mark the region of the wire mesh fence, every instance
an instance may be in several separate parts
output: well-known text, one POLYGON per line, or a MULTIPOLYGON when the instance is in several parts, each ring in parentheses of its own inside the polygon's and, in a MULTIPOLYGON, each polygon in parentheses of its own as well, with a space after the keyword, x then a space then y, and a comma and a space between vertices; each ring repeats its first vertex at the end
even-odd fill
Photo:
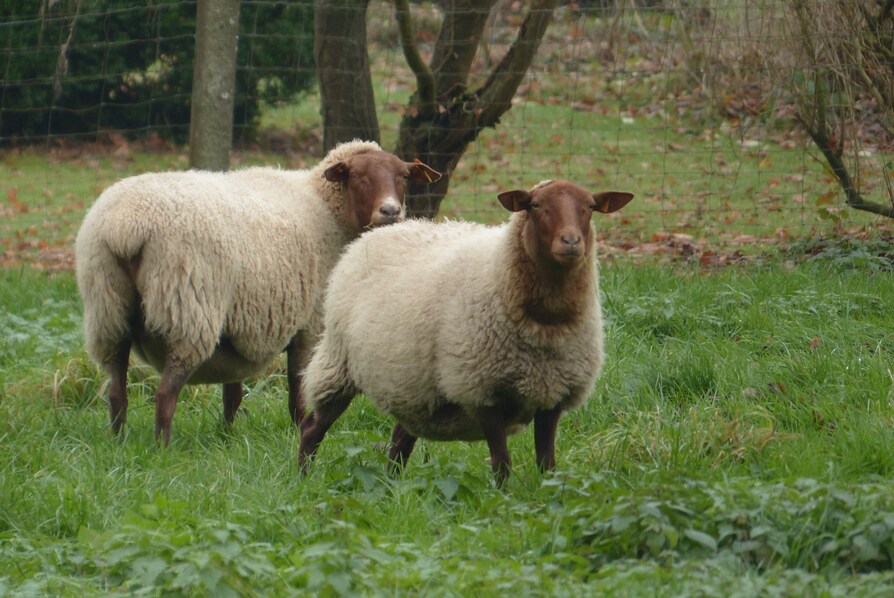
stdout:
MULTIPOLYGON (((817 67, 797 39, 797 16, 785 0, 600 0, 565 3, 558 7, 534 60, 501 123, 476 135, 454 172, 440 215, 493 222, 504 218, 494 196, 501 189, 530 186, 543 179, 564 177, 594 189, 627 189, 637 194, 637 202, 602 225, 608 241, 631 252, 662 246, 757 245, 829 231, 859 231, 886 228, 888 219, 848 208, 838 178, 803 125, 804 110, 793 90, 817 90, 817 67)), ((115 178, 148 170, 188 168, 183 144, 187 136, 196 2, 167 0, 121 3, 84 0, 8 1, 0 18, 0 215, 8 216, 0 231, 7 262, 22 254, 64 253, 85 207, 115 178)), ((264 163, 301 168, 322 156, 322 121, 313 63, 313 2, 242 1, 233 165, 264 163)), ((835 107, 842 159, 856 177, 862 196, 891 205, 892 131, 884 127, 885 97, 835 88, 827 96, 835 107)), ((393 149, 417 83, 403 56, 391 2, 371 1, 366 20, 370 67, 383 147, 393 149)), ((529 3, 501 0, 494 8, 475 55, 470 86, 481 85, 514 42, 529 3)), ((414 36, 424 59, 429 60, 438 40, 445 2, 412 4, 414 36)), ((852 36, 854 32, 827 26, 815 36, 852 36)), ((845 63, 855 78, 863 65, 845 63)))

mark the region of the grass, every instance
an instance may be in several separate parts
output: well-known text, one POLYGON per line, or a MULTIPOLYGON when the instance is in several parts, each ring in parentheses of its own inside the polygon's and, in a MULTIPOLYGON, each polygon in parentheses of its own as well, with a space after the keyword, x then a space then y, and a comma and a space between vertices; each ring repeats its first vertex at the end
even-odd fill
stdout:
MULTIPOLYGON (((277 362, 263 378, 246 384, 247 396, 233 429, 223 426, 219 387, 188 387, 181 395, 170 448, 158 447, 152 438, 156 373, 144 366, 131 368, 129 420, 122 438, 110 435, 105 397, 109 380, 85 355, 70 249, 79 221, 95 197, 117 178, 141 172, 187 168, 186 151, 155 142, 133 143, 112 136, 104 144, 23 149, 0 153, 0 545, 0 595, 413 595, 888 596, 894 591, 894 351, 892 247, 885 235, 823 239, 825 233, 882 228, 868 215, 841 208, 837 188, 801 138, 780 123, 762 122, 749 128, 677 111, 686 94, 680 70, 641 66, 650 58, 617 48, 619 68, 604 78, 605 65, 566 56, 571 39, 577 56, 596 56, 604 22, 577 21, 572 35, 560 28, 548 38, 516 104, 497 129, 483 132, 455 171, 442 216, 492 222, 505 218, 493 198, 499 191, 562 175, 593 187, 632 190, 638 199, 620 214, 596 221, 613 255, 649 246, 664 233, 688 234, 697 250, 732 246, 751 257, 741 266, 706 268, 724 260, 675 262, 606 258, 602 270, 608 361, 594 398, 559 423, 558 470, 542 478, 534 466, 531 429, 509 439, 514 471, 505 492, 494 488, 483 443, 422 443, 401 476, 387 477, 384 450, 391 423, 360 398, 328 434, 310 474, 302 478, 296 464, 298 436, 286 412, 285 365, 277 362)), ((296 168, 313 163, 320 130, 317 96, 311 94, 294 104, 266 110, 261 125, 268 137, 284 136, 291 151, 242 146, 233 153, 233 166, 264 163, 296 168)), ((392 147, 411 81, 395 47, 372 55, 384 147, 392 147)))
MULTIPOLYGON (((547 105, 533 100, 511 110, 498 130, 486 130, 467 152, 452 179, 450 194, 443 204, 442 217, 499 222, 505 217, 494 196, 501 190, 530 186, 546 178, 565 177, 594 188, 631 190, 638 196, 628 209, 602 219, 607 242, 622 245, 640 244, 666 232, 687 234, 712 247, 730 246, 752 252, 758 242, 767 244, 818 232, 827 234, 844 229, 875 228, 880 220, 865 213, 836 206, 837 188, 818 162, 809 159, 803 139, 798 147, 784 147, 767 137, 750 148, 732 132, 683 129, 657 116, 644 116, 627 125, 617 113, 579 112, 568 106, 547 105)), ((121 152, 109 147, 78 149, 56 155, 32 149, 3 155, 0 161, 0 195, 8 199, 0 205, 0 261, 4 264, 32 263, 72 267, 70 249, 78 225, 86 209, 104 188, 123 176, 150 171, 188 168, 184 148, 159 152, 136 145, 121 152)), ((234 167, 257 164, 305 167, 314 159, 305 153, 282 155, 245 148, 234 153, 234 167)), ((314 123, 297 127, 319 99, 311 94, 298 105, 271 110, 262 125, 273 128, 291 121, 294 135, 301 138, 314 123)), ((394 107, 383 112, 382 123, 385 148, 394 134, 398 116, 394 107)))
MULTIPOLYGON (((836 183, 812 155, 806 139, 775 138, 749 139, 737 131, 687 126, 659 112, 630 115, 625 111, 583 111, 568 104, 550 104, 543 90, 522 101, 506 115, 497 129, 485 130, 469 148, 451 181, 451 190, 441 215, 486 222, 500 222, 504 217, 495 197, 499 191, 521 187, 528 188, 542 179, 562 177, 581 182, 593 188, 633 190, 637 195, 637 209, 619 217, 626 236, 645 240, 658 231, 684 232, 713 242, 730 242, 742 234, 772 238, 781 230, 795 237, 815 228, 828 229, 842 222, 852 227, 875 222, 875 217, 835 207, 836 183), (820 210, 824 207, 832 207, 832 214, 820 210)), ((397 93, 379 84, 376 96, 386 108, 380 112, 384 147, 393 147, 400 112, 410 92, 398 86, 397 93)), ((309 96, 299 105, 279 108, 266 115, 268 126, 296 127, 296 123, 317 122, 305 107, 317 105, 317 96, 309 96)))
POLYGON ((628 260, 608 260, 602 274, 609 358, 595 398, 560 422, 558 471, 543 478, 535 470, 530 430, 510 439, 515 471, 505 492, 494 489, 482 443, 423 443, 403 474, 393 479, 384 474, 389 422, 362 400, 356 400, 325 441, 309 475, 302 479, 296 466, 297 436, 286 414, 283 364, 249 387, 244 411, 230 431, 222 425, 218 388, 190 386, 180 399, 171 447, 157 447, 152 438, 154 372, 138 367, 130 388, 131 414, 122 440, 110 436, 104 398, 106 378, 83 354, 73 276, 24 269, 0 271, 0 297, 9 310, 0 319, 0 463, 0 594, 219 593, 428 594, 537 595, 620 592, 626 595, 726 595, 730 583, 748 595, 887 595, 894 587, 894 501, 889 482, 894 471, 894 333, 888 308, 894 300, 891 272, 818 259, 786 266, 783 260, 707 273, 689 266, 632 265, 628 260))

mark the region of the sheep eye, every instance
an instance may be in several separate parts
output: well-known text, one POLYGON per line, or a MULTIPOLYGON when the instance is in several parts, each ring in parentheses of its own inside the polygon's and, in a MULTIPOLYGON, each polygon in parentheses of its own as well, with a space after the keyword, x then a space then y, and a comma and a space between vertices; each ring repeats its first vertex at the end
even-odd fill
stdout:
POLYGON ((542 205, 538 202, 531 202, 530 207, 533 209, 539 209, 541 206, 542 205))
POLYGON ((590 205, 589 208, 592 211, 596 211, 597 209, 597 205, 594 203, 590 205))

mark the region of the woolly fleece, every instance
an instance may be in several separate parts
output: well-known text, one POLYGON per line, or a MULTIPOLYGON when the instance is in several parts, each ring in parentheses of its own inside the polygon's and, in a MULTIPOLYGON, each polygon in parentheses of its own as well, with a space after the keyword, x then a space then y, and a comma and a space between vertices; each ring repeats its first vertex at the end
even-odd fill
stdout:
POLYGON ((411 435, 438 440, 483 440, 483 432, 465 412, 476 407, 503 403, 509 433, 519 432, 537 412, 561 405, 562 410, 578 407, 591 395, 603 361, 603 333, 595 244, 578 272, 577 289, 570 298, 579 310, 579 317, 564 325, 542 325, 526 317, 524 303, 532 297, 550 299, 551 288, 533 289, 525 275, 533 267, 523 248, 521 234, 528 213, 518 212, 502 227, 490 227, 462 222, 436 224, 425 221, 408 221, 370 232, 351 244, 332 274, 325 301, 325 331, 304 374, 304 395, 310 407, 339 391, 363 392, 379 409, 395 417, 411 435))
POLYGON ((128 336, 139 308, 145 319, 145 333, 134 339, 134 350, 159 370, 163 369, 164 342, 184 365, 201 365, 189 382, 238 382, 264 369, 301 329, 317 333, 321 318, 322 289, 344 246, 360 233, 352 215, 345 210, 339 183, 328 182, 322 175, 326 168, 355 154, 381 149, 376 143, 355 141, 337 146, 312 170, 290 171, 271 168, 252 168, 225 173, 197 171, 143 174, 125 179, 107 188, 87 214, 76 238, 77 283, 83 299, 86 346, 91 357, 108 366, 119 343, 128 336), (222 338, 221 350, 208 362, 222 338))

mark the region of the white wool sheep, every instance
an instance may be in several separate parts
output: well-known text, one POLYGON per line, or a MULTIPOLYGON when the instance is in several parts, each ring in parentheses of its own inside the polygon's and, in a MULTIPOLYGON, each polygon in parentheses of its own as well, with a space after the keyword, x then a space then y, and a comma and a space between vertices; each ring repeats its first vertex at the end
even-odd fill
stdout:
POLYGON ((171 420, 181 386, 186 383, 223 383, 224 416, 231 423, 242 398, 241 382, 263 371, 281 351, 287 351, 290 414, 297 425, 304 413, 298 394, 300 374, 321 325, 323 286, 344 247, 367 227, 401 221, 407 177, 425 183, 441 176, 422 163, 407 163, 381 150, 377 143, 356 141, 336 146, 314 169, 295 171, 259 167, 224 173, 198 171, 154 173, 130 177, 114 184, 101 195, 85 217, 76 240, 77 281, 84 305, 84 327, 88 353, 111 374, 109 397, 112 426, 117 432, 127 419, 126 378, 130 348, 163 374, 156 395, 156 436, 169 443, 171 420))
POLYGON ((401 464, 409 457, 417 437, 439 440, 487 440, 498 484, 506 480, 511 465, 505 438, 534 420, 536 458, 541 469, 553 468, 555 431, 561 412, 579 406, 591 395, 603 361, 603 338, 595 238, 589 218, 594 211, 610 213, 626 205, 634 195, 620 192, 591 193, 566 181, 546 181, 529 191, 512 191, 498 195, 503 206, 515 213, 507 224, 496 228, 460 222, 409 221, 371 232, 352 243, 333 272, 326 292, 324 333, 305 372, 301 392, 312 410, 301 424, 300 463, 304 469, 328 429, 359 391, 367 395, 380 410, 397 418, 389 458, 401 464))

